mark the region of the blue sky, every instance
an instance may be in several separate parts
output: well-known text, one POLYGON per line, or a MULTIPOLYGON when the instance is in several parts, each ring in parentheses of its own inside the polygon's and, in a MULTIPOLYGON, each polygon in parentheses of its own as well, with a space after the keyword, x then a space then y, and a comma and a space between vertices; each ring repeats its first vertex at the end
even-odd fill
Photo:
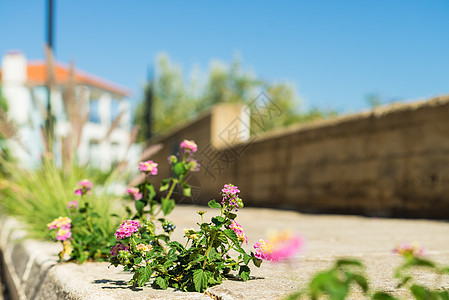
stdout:
MULTIPOLYGON (((154 1, 56 0, 55 50, 57 59, 66 62, 73 58, 78 68, 117 83, 132 90, 136 101, 141 98, 141 88, 144 84, 148 67, 153 64, 157 53, 167 52, 172 61, 182 66, 187 75, 195 65, 206 71, 212 59, 230 63, 236 54, 241 57, 245 68, 270 81, 287 80, 295 84, 305 107, 331 108, 343 112, 353 112, 367 107, 366 94, 377 93, 387 102, 394 99, 415 100, 449 93, 449 0, 417 1, 413 0, 293 1, 154 1)), ((29 59, 43 59, 45 35, 45 0, 1 0, 0 5, 0 54, 10 50, 22 50, 29 59)))

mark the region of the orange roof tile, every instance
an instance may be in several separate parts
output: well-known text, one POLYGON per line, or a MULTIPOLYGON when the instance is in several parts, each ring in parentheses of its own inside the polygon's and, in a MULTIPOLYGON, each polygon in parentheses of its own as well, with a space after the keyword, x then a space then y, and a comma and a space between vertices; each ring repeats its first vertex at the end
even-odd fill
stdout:
MULTIPOLYGON (((97 77, 78 70, 75 70, 75 80, 77 84, 84 84, 94 86, 113 93, 117 94, 121 96, 126 97, 130 96, 131 92, 128 90, 113 83, 111 83, 103 79, 97 77)), ((43 62, 30 62, 27 67, 27 73, 28 79, 31 83, 38 84, 45 84, 47 76, 46 68, 46 64, 43 62)), ((56 63, 54 69, 56 83, 63 83, 68 81, 69 73, 69 67, 63 65, 59 63, 56 63)))

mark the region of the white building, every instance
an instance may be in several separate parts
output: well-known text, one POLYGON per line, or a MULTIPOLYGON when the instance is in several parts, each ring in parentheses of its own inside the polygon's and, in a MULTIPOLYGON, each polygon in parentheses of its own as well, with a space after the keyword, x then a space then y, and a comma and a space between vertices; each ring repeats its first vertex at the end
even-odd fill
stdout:
MULTIPOLYGON (((83 72, 76 70, 75 75, 76 86, 75 91, 77 108, 88 116, 87 122, 78 122, 83 126, 80 142, 76 152, 77 159, 81 165, 88 162, 93 166, 107 171, 113 163, 125 159, 130 140, 130 114, 129 91, 105 80, 83 72), (118 125, 107 137, 112 122, 119 114, 123 114, 118 125)), ((10 52, 3 57, 0 73, 0 80, 3 94, 9 103, 8 115, 16 124, 19 130, 20 142, 12 145, 14 154, 27 166, 32 166, 38 163, 43 153, 42 130, 47 104, 47 90, 45 86, 47 73, 45 61, 29 62, 21 52, 10 52)), ((73 128, 68 119, 62 94, 69 77, 69 67, 57 62, 54 67, 54 74, 56 86, 52 91, 51 98, 52 110, 55 117, 55 158, 60 160, 62 140, 73 128)))

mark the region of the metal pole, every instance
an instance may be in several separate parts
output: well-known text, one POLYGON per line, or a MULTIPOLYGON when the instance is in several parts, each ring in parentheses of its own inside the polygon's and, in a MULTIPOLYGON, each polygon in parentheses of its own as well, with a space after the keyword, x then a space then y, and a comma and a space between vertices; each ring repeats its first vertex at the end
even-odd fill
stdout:
POLYGON ((46 68, 47 74, 47 115, 45 127, 46 127, 47 143, 49 153, 53 155, 54 127, 54 122, 52 112, 51 98, 52 84, 50 76, 50 72, 53 71, 49 69, 54 65, 50 62, 53 58, 54 43, 53 34, 53 20, 54 16, 53 12, 54 4, 53 0, 47 0, 47 46, 48 50, 47 55, 47 64, 46 68))
POLYGON ((52 51, 53 51, 53 8, 54 4, 53 0, 48 0, 47 5, 48 10, 47 14, 48 14, 47 33, 47 44, 52 51))

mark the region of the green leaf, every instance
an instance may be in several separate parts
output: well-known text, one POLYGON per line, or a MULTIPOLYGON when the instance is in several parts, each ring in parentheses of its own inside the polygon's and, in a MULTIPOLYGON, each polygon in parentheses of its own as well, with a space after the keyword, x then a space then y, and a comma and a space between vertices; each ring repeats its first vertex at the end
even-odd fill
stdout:
POLYGON ((244 281, 248 281, 249 279, 250 272, 250 268, 248 266, 244 265, 245 266, 240 266, 239 275, 242 279, 244 281))
POLYGON ((377 292, 372 296, 372 300, 396 300, 398 299, 392 296, 387 293, 383 292, 377 292))
POLYGON ((162 209, 164 216, 168 215, 175 207, 175 201, 172 199, 161 198, 163 199, 161 201, 162 209))
POLYGON ((153 286, 157 288, 159 287, 161 289, 166 290, 168 287, 168 278, 160 277, 161 276, 157 277, 156 277, 153 283, 153 286))
POLYGON ((139 201, 135 201, 135 207, 139 214, 141 215, 143 214, 143 210, 145 206, 146 205, 144 201, 138 200, 139 201))
POLYGON ((142 261, 142 257, 135 257, 133 260, 135 265, 137 265, 141 263, 142 261))
POLYGON ((208 203, 208 206, 212 208, 221 208, 221 204, 216 202, 214 198, 212 201, 211 199, 208 203))
POLYGON ((167 190, 168 190, 170 181, 169 179, 164 179, 161 181, 161 185, 159 191, 161 192, 167 190))
POLYGON ((417 285, 413 285, 410 289, 412 293, 416 299, 436 299, 436 297, 431 297, 431 293, 425 288, 421 286, 417 285))
POLYGON ((225 220, 224 217, 218 216, 216 217, 214 217, 211 219, 214 224, 218 227, 222 225, 223 224, 225 220))
POLYGON ((284 300, 294 300, 301 299, 302 293, 303 292, 294 292, 294 293, 287 295, 285 299, 284 297, 284 300))
POLYGON ((353 259, 340 259, 335 263, 336 267, 351 266, 357 266, 362 267, 363 265, 360 261, 353 259))
POLYGON ((252 257, 252 260, 254 264, 256 267, 260 267, 261 263, 262 263, 262 259, 256 258, 257 257, 252 257))
POLYGON ((139 286, 143 286, 145 283, 149 281, 153 272, 151 268, 148 266, 144 266, 146 267, 141 267, 137 272, 138 276, 137 281, 137 285, 139 286))
POLYGON ((449 300, 449 292, 447 291, 443 291, 439 293, 439 297, 440 296, 442 300, 449 300))
POLYGON ((237 214, 228 212, 227 214, 228 218, 234 220, 237 216, 237 214))
POLYGON ((231 229, 226 229, 223 231, 226 236, 233 242, 234 242, 236 246, 239 245, 238 237, 235 232, 231 229))
POLYGON ((207 288, 208 278, 209 277, 203 269, 198 269, 193 272, 193 278, 196 292, 202 292, 207 288))
POLYGON ((431 261, 426 259, 418 258, 414 257, 406 262, 405 264, 400 267, 400 269, 407 269, 413 267, 421 267, 436 268, 436 267, 435 263, 431 261))
POLYGON ((368 283, 367 279, 363 276, 358 274, 352 274, 352 278, 362 289, 365 294, 367 292, 369 287, 368 288, 368 283))
POLYGON ((191 189, 190 185, 189 185, 183 181, 181 181, 181 183, 183 190, 183 195, 187 197, 191 197, 191 189))
POLYGON ((181 162, 179 162, 174 165, 173 170, 176 175, 178 178, 183 176, 184 174, 185 176, 186 170, 184 164, 181 162))
POLYGON ((173 248, 179 251, 179 252, 183 252, 181 251, 185 250, 182 244, 176 241, 172 241, 172 242, 167 243, 168 246, 173 248))
POLYGON ((149 192, 148 196, 150 201, 156 196, 156 192, 152 184, 148 183, 146 184, 146 188, 149 192))
POLYGON ((243 253, 243 260, 246 265, 248 264, 251 259, 251 256, 245 253, 244 255, 243 253))

